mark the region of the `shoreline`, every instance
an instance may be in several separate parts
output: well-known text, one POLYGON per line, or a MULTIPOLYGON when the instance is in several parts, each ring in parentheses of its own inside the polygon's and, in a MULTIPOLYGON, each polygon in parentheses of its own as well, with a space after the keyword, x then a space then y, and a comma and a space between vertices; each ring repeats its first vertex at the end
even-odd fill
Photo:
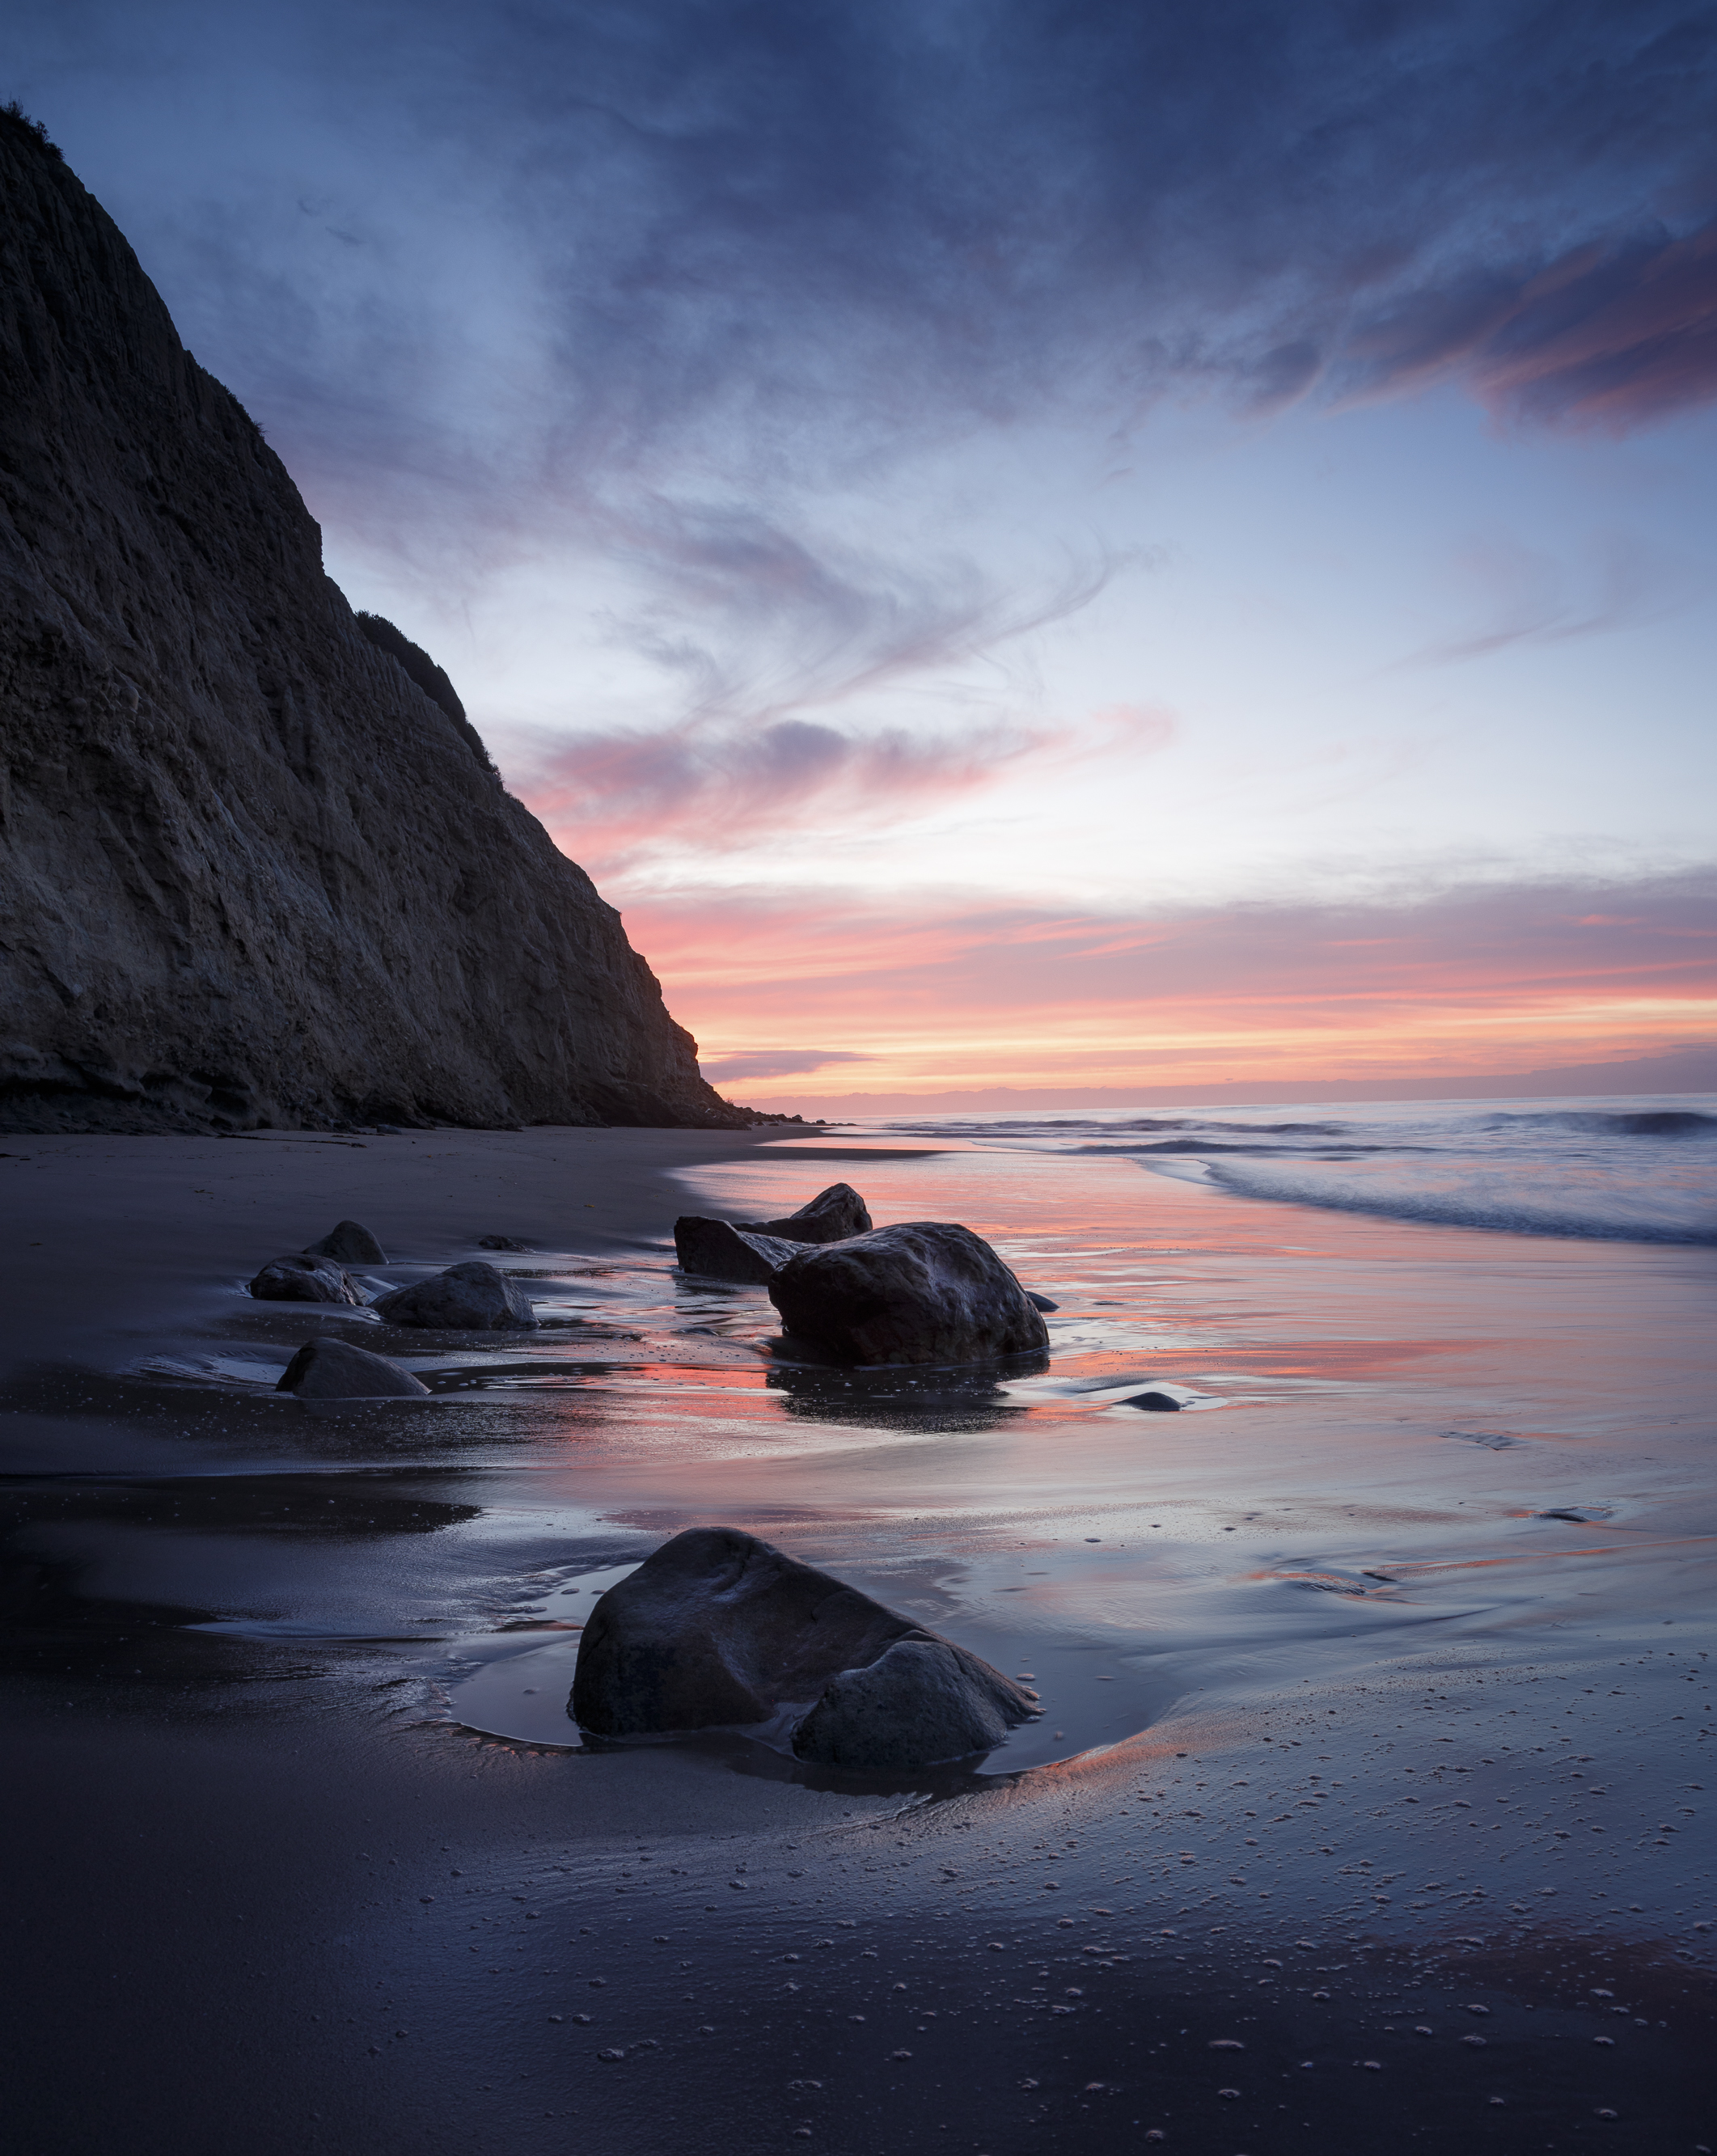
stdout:
MULTIPOLYGON (((254 1265, 350 1215, 409 1262, 450 1262, 486 1232, 614 1255, 661 1247, 681 1171, 781 1178, 767 1132, 419 1133, 338 1149, 304 1140, 27 1140, 16 1177, 3 1448, 13 1493, 13 1625, 1 1693, 15 1765, 6 1790, 23 1958, 12 2103, 28 2151, 140 2150, 563 2148, 570 2123, 601 2156, 685 2147, 864 2152, 1134 2148, 1149 2131, 1203 2154, 1305 2147, 1309 2129, 1362 2147, 1457 2130, 1478 2148, 1581 2147, 1618 2122, 1640 2147, 1709 2143, 1709 1889, 1697 1808, 1702 1746, 1668 1652, 1617 1643, 1662 1621, 1637 1602, 1632 1545, 1580 1566, 1598 1626, 1511 1635, 1457 1600, 1366 1642, 1381 1609, 1314 1595, 1348 1673, 1313 1683, 1312 1634, 1236 1638, 1224 1662, 1164 1663, 1162 1712, 1123 1743, 984 1787, 927 1776, 889 1790, 825 1786, 720 1743, 587 1753, 484 1738, 457 1726, 421 1650, 368 1636, 217 1636, 141 1620, 161 1537, 185 1578, 265 1580, 280 1551, 347 1553, 404 1631, 428 1604, 480 1604, 509 1536, 521 1552, 497 1613, 564 1547, 612 1563, 715 1496, 789 1548, 830 1537, 854 1563, 898 1515, 919 1523, 926 1578, 992 1563, 1027 1530, 973 1514, 996 1437, 901 1434, 871 1521, 830 1510, 843 1425, 811 1421, 771 1451, 733 1420, 722 1342, 707 1347, 716 1451, 699 1450, 696 1419, 551 1455, 509 1454, 506 1402, 476 1453, 414 1439, 396 1461, 368 1425, 255 1415, 247 1400, 186 1399, 173 1427, 147 1427, 108 1373, 217 1327, 254 1265), (1608 1806, 1601 1881, 1571 1836, 1577 1758, 1602 1761, 1608 1806), (341 1524, 301 1543, 280 1514, 311 1476, 341 1524), (83 1568, 46 1620, 30 1610, 71 1534, 83 1568), (1305 1806, 1314 1840, 1268 1822, 1305 1806), (218 1494, 220 1527, 181 1516, 218 1494)), ((1124 1464, 1131 1424, 1046 1425, 1046 1488, 1124 1464)), ((1244 1415, 1185 1422, 1150 1477, 1159 1503, 1246 1430, 1244 1415)), ((905 1194, 972 1170, 958 1158, 876 1165, 905 1194)), ((1517 1455, 1448 1451, 1500 1476, 1517 1455)))

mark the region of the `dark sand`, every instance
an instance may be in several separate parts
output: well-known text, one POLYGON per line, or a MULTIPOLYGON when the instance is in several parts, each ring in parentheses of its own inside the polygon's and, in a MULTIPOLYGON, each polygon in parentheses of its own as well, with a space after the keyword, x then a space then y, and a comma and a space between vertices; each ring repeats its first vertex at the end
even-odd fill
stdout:
POLYGON ((1711 2107, 1710 1558, 1709 1254, 1401 1228, 1225 1200, 1134 1174, 964 1156, 781 1162, 759 1133, 533 1132, 380 1138, 10 1140, 3 1414, 9 1966, 4 2118, 22 2150, 989 2151, 1171 2147, 1216 2156, 1447 2141, 1498 2150, 1717 2147, 1711 2107), (711 1517, 753 1527, 1037 1678, 1051 1715, 1010 1760, 883 1789, 815 1778, 737 1739, 585 1753, 560 1714, 581 1598, 679 1526, 711 1517), (1013 1385, 846 1382, 766 1365, 762 1295, 676 1288, 664 1248, 677 1209, 779 1210, 847 1173, 881 1218, 963 1217, 1063 1303, 1052 1368, 1013 1385), (514 1235, 560 1322, 520 1340, 439 1343, 238 1295, 255 1265, 351 1215, 377 1229, 397 1280, 514 1235), (321 1325, 419 1361, 436 1401, 329 1411, 273 1397, 266 1377, 321 1325), (1148 1417, 1110 1404, 1143 1382, 1170 1382, 1212 1409, 1148 1417), (1582 1502, 1604 1508, 1591 1523, 1537 1517, 1582 1502))

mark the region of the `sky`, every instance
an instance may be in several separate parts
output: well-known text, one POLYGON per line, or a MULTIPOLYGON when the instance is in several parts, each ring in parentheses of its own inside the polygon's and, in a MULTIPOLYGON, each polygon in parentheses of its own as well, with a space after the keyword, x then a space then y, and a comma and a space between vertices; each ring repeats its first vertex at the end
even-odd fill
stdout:
POLYGON ((127 234, 193 351, 260 422, 322 524, 328 568, 355 604, 388 615, 447 668, 507 781, 617 906, 721 1089, 760 1107, 914 1106, 974 1094, 1118 1101, 1207 1087, 1403 1089, 1677 1053, 1716 1040, 1717 7, 1658 4, 982 0, 597 0, 582 5, 35 0, 8 32, 6 83, 127 234))

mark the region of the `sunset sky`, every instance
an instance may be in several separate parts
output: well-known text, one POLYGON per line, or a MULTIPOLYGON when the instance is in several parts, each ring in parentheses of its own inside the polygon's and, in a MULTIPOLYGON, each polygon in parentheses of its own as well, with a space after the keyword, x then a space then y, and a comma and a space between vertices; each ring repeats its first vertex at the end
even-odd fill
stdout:
POLYGON ((1421 1082, 1658 1054, 1717 1037, 1712 746, 1717 688, 1717 12, 1677 4, 1028 4, 1028 0, 626 0, 626 5, 62 4, 13 25, 8 84, 126 232, 193 349, 261 422, 324 526, 328 567, 354 603, 388 614, 446 666, 511 784, 617 905, 724 1091, 795 1109, 1014 1087, 1021 1099, 1205 1086, 1421 1082))

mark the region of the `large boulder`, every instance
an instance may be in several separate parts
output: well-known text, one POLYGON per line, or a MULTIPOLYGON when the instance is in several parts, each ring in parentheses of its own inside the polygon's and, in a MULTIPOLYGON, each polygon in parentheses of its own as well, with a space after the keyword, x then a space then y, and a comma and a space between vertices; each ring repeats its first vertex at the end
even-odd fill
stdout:
POLYGON ((373 1306, 388 1323, 415 1327, 456 1330, 533 1329, 538 1323, 530 1299, 515 1282, 483 1260, 458 1264, 429 1279, 394 1291, 379 1299, 373 1306))
POLYGON ((913 1769, 989 1750, 1036 1712, 1035 1697, 984 1661, 830 1576, 738 1529, 694 1527, 675 1537, 595 1603, 581 1638, 568 1713, 594 1736, 627 1737, 787 1722, 794 1753, 803 1760, 858 1770, 913 1769))
POLYGON ((306 1399, 428 1397, 429 1389, 398 1363, 345 1341, 320 1337, 302 1346, 290 1361, 275 1389, 306 1399))
POLYGON ((769 1292, 788 1333, 845 1365, 954 1364, 988 1360, 1044 1348, 1049 1337, 1043 1319, 1014 1275, 990 1245, 963 1225, 935 1222, 896 1224, 834 1245, 802 1250, 769 1281, 769 1292))
POLYGON ((302 1253, 290 1253, 267 1262, 249 1284, 249 1293, 256 1299, 357 1306, 368 1299, 335 1259, 302 1253))
POLYGON ((794 1214, 774 1220, 736 1224, 744 1231, 802 1244, 825 1245, 869 1232, 874 1224, 862 1198, 849 1183, 839 1183, 823 1190, 794 1214))
POLYGON ((361 1264, 377 1265, 386 1263, 384 1253, 377 1238, 361 1224, 349 1219, 341 1221, 328 1235, 306 1247, 306 1255, 330 1257, 344 1265, 361 1264))
POLYGON ((697 1216, 682 1216, 676 1221, 674 1232, 677 1261, 686 1273, 733 1282, 760 1285, 769 1281, 801 1249, 799 1245, 738 1227, 728 1222, 697 1216))

